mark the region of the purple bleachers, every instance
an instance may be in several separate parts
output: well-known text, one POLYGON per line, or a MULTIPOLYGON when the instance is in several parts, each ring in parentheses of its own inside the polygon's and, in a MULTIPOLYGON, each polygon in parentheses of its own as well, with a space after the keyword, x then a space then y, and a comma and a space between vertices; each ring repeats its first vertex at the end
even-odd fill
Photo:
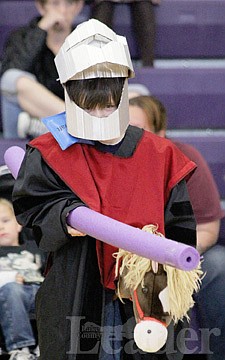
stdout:
MULTIPOLYGON (((163 0, 160 5, 155 7, 156 19, 156 31, 155 52, 156 58, 224 58, 225 32, 225 0, 163 0)), ((139 58, 139 54, 138 47, 134 39, 134 35, 131 24, 131 17, 127 4, 119 4, 116 9, 114 18, 115 20, 115 29, 121 34, 126 36, 131 49, 132 57, 139 58)))
POLYGON ((23 25, 27 23, 32 17, 37 15, 37 11, 34 4, 34 1, 18 1, 4 0, 0 2, 0 11, 1 15, 0 22, 0 56, 1 56, 3 49, 4 42, 8 35, 13 29, 23 25))
POLYGON ((216 57, 220 57, 224 58, 225 32, 225 0, 163 0, 156 11, 156 18, 158 25, 156 35, 156 56, 167 58, 178 58, 185 57, 189 58, 216 57))
MULTIPOLYGON (((224 58, 225 36, 225 0, 163 0, 160 5, 155 7, 156 19, 156 34, 155 53, 157 58, 224 58)), ((10 0, 0 0, 0 11, 1 15, 0 24, 0 56, 1 56, 3 44, 8 33, 15 27, 26 23, 32 17, 37 14, 33 0, 24 0, 20 1, 10 0)), ((120 34, 126 36, 130 47, 131 53, 133 58, 139 58, 139 53, 132 28, 131 18, 128 4, 116 4, 114 19, 115 30, 120 34)), ((90 5, 85 5, 84 9, 78 17, 77 22, 83 21, 89 18, 90 10, 90 5)))
POLYGON ((211 129, 225 128, 225 109, 224 105, 225 93, 225 68, 217 68, 211 69, 205 68, 173 68, 169 69, 161 68, 143 68, 141 69, 136 69, 136 74, 135 78, 130 80, 130 83, 140 83, 146 85, 152 94, 156 96, 163 102, 167 109, 168 113, 168 129, 200 129, 213 128, 211 129))

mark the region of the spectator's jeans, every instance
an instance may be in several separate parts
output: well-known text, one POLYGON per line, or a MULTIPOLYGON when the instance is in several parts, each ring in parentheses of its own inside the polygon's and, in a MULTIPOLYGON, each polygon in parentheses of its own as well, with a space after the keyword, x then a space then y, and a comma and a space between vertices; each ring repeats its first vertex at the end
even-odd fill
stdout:
POLYGON ((17 127, 17 122, 19 114, 22 110, 18 103, 16 87, 16 83, 19 77, 24 76, 28 77, 35 80, 35 76, 30 73, 21 70, 15 69, 9 69, 2 75, 1 82, 1 99, 2 117, 3 133, 3 137, 7 139, 14 139, 18 138, 17 127))
POLYGON ((35 345, 36 342, 33 334, 32 327, 30 321, 30 315, 34 314, 35 302, 35 296, 40 285, 31 284, 33 285, 27 285, 19 284, 15 282, 12 282, 5 285, 0 288, 0 323, 4 337, 6 347, 7 351, 10 351, 16 349, 35 345))
POLYGON ((212 353, 207 355, 207 359, 217 360, 221 360, 225 359, 225 247, 220 245, 215 245, 203 254, 203 258, 202 269, 206 274, 202 282, 202 285, 200 290, 195 297, 199 320, 200 320, 200 329, 206 329, 205 334, 211 334, 204 340, 208 342, 207 347, 209 347, 212 353))

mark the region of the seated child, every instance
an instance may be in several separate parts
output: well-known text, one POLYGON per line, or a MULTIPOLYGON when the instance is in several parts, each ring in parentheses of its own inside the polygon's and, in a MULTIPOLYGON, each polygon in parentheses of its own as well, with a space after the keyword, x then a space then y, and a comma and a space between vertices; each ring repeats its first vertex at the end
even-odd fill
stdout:
POLYGON ((41 273, 41 254, 39 250, 32 247, 32 241, 28 242, 29 245, 19 245, 19 235, 22 227, 16 221, 12 204, 6 199, 0 197, 0 323, 5 342, 6 348, 10 355, 10 360, 29 360, 36 359, 36 355, 31 353, 31 349, 35 350, 36 342, 35 336, 33 332, 30 320, 30 314, 34 313, 35 300, 35 296, 40 284, 43 280, 41 273))

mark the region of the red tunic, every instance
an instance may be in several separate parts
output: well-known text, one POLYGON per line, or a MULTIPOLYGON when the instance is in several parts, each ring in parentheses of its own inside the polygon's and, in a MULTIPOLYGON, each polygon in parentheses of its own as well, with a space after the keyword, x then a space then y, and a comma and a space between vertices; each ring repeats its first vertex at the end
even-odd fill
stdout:
MULTIPOLYGON (((114 154, 101 152, 93 146, 81 144, 76 144, 62 151, 52 135, 48 133, 32 141, 31 145, 39 150, 47 164, 52 168, 80 199, 92 209, 119 221, 140 228, 147 224, 158 224, 158 230, 164 234, 164 210, 172 188, 195 168, 195 164, 180 152, 169 140, 163 139, 145 131, 132 156, 125 159, 114 154)), ((99 266, 103 284, 106 288, 114 289, 114 271, 115 261, 112 255, 118 249, 97 240, 97 250, 99 266)))

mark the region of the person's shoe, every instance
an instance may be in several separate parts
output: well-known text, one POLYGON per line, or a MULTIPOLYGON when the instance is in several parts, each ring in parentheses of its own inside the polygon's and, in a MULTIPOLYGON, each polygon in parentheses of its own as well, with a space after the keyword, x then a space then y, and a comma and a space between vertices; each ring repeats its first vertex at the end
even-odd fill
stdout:
POLYGON ((36 357, 37 359, 40 355, 40 350, 38 344, 34 350, 32 350, 32 352, 36 357))
POLYGON ((10 356, 9 360, 35 360, 38 358, 35 355, 31 354, 27 348, 20 350, 19 349, 11 351, 9 354, 10 354, 10 356))
POLYGON ((21 112, 18 117, 17 127, 18 137, 22 139, 31 138, 35 138, 47 132, 48 132, 46 126, 42 123, 40 119, 31 117, 27 112, 21 112))

